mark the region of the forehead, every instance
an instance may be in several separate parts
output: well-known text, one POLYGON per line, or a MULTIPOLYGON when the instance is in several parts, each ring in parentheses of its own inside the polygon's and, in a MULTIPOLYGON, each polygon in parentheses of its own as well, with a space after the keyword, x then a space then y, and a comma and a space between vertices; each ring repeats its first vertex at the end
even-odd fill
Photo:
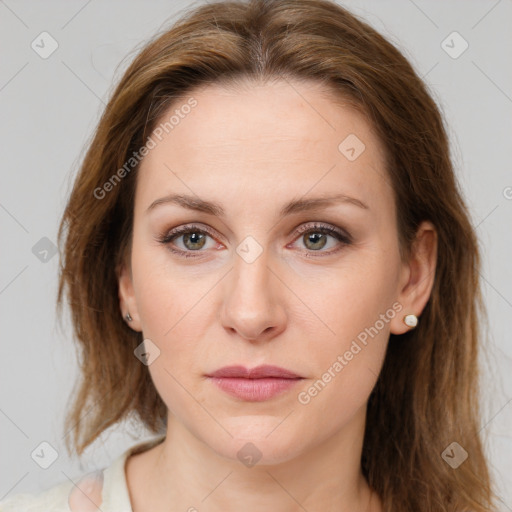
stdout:
POLYGON ((326 142, 322 149, 333 145, 348 129, 352 129, 363 139, 367 139, 371 128, 361 113, 351 106, 350 101, 337 98, 332 91, 313 81, 297 82, 283 79, 264 84, 248 80, 227 86, 222 84, 213 84, 195 89, 188 95, 179 100, 169 109, 170 113, 180 109, 192 96, 198 104, 186 114, 172 130, 173 134, 169 141, 176 149, 192 146, 207 147, 213 150, 219 147, 229 146, 231 141, 247 149, 251 147, 258 148, 264 147, 283 151, 292 144, 300 144, 298 156, 307 152, 311 143, 326 142), (195 132, 191 139, 191 131, 195 132))
POLYGON ((303 195, 309 191, 321 193, 332 192, 333 188, 355 195, 370 197, 380 191, 372 200, 384 208, 392 195, 384 172, 384 154, 383 149, 370 124, 360 112, 317 83, 280 80, 266 84, 247 82, 228 87, 221 84, 213 84, 196 88, 172 105, 159 121, 161 127, 173 116, 173 124, 169 123, 155 146, 144 159, 141 165, 137 196, 146 206, 160 194, 172 192, 176 188, 202 196, 216 190, 226 196, 233 190, 233 201, 242 192, 244 202, 254 196, 256 202, 263 193, 267 196, 288 191, 288 195, 303 195))

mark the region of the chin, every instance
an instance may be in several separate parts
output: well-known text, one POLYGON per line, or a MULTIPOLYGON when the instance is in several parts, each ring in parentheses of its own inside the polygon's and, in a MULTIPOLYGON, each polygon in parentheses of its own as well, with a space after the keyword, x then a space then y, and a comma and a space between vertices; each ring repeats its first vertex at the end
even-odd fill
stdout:
POLYGON ((266 465, 274 465, 286 462, 298 456, 305 448, 304 438, 298 434, 293 435, 288 424, 288 428, 278 423, 283 420, 272 416, 263 417, 248 416, 243 418, 237 417, 236 425, 232 422, 223 422, 226 428, 233 436, 223 436, 222 441, 218 436, 206 443, 221 456, 232 460, 237 460, 248 467, 266 465))

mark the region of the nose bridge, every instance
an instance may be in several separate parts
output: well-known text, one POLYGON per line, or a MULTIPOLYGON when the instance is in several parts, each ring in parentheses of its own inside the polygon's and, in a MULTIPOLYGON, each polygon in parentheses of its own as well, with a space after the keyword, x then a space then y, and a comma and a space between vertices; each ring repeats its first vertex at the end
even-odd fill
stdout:
MULTIPOLYGON (((233 273, 234 286, 242 293, 248 294, 251 299, 263 299, 268 292, 270 270, 268 264, 268 252, 263 253, 252 259, 246 259, 239 254, 235 257, 233 273)), ((249 249, 247 253, 249 255, 253 249, 249 249)), ((236 251, 241 251, 244 249, 240 247, 236 251)))
MULTIPOLYGON (((270 254, 264 234, 261 234, 256 237, 251 235, 246 236, 240 242, 236 248, 233 257, 234 268, 232 273, 235 287, 240 291, 244 290, 250 294, 260 295, 269 292, 265 288, 268 284, 270 271, 268 267, 270 254)), ((259 297, 255 296, 253 299, 259 297)))

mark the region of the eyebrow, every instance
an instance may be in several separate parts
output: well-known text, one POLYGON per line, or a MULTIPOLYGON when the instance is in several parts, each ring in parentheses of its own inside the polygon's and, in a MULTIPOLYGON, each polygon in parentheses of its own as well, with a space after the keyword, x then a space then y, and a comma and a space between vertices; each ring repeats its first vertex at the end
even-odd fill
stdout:
MULTIPOLYGON (((363 209, 369 210, 368 206, 360 200, 343 194, 335 194, 337 195, 323 196, 313 198, 292 200, 281 208, 279 215, 282 217, 296 213, 307 211, 312 211, 321 209, 338 204, 348 204, 356 206, 363 209)), ((148 213, 158 206, 164 204, 175 204, 187 209, 201 212, 219 217, 224 217, 225 213, 224 209, 219 203, 200 199, 199 197, 182 194, 173 194, 154 200, 145 212, 148 213)))

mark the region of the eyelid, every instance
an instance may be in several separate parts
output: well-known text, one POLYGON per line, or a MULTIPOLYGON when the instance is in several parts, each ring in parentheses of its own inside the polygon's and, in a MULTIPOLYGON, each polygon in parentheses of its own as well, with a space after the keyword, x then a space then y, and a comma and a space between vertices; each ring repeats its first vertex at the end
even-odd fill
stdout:
POLYGON ((292 232, 299 235, 305 232, 317 230, 320 231, 324 231, 332 236, 338 236, 347 243, 352 243, 352 236, 346 231, 331 224, 324 223, 316 221, 310 223, 306 223, 301 225, 292 232))
POLYGON ((203 232, 207 234, 212 238, 216 238, 218 236, 209 226, 192 223, 187 224, 181 225, 168 231, 164 231, 163 235, 159 237, 158 236, 158 240, 163 242, 166 240, 170 241, 173 237, 182 235, 188 232, 192 232, 196 231, 199 232, 203 232))

